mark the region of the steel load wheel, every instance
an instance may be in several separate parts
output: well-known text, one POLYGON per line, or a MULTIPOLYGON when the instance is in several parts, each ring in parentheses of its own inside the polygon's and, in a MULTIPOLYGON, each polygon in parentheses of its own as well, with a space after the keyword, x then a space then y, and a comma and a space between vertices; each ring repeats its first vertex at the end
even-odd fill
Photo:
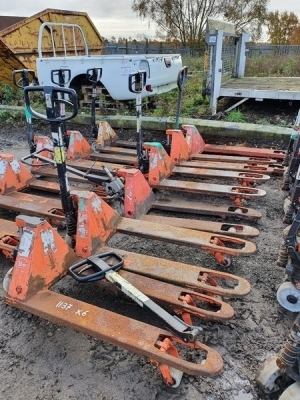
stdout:
POLYGON ((278 400, 300 400, 300 384, 299 382, 295 382, 285 390, 284 391, 281 395, 278 400))
POLYGON ((256 376, 256 380, 257 384, 264 393, 269 394, 274 393, 281 390, 284 378, 282 373, 280 369, 276 364, 277 356, 275 355, 266 360, 261 366, 257 372, 256 376))
POLYGON ((232 263, 232 257, 230 256, 231 255, 225 254, 223 256, 225 263, 226 264, 219 263, 225 267, 230 267, 232 263))
POLYGON ((295 312, 299 312, 300 310, 300 291, 296 289, 292 282, 283 282, 285 283, 281 284, 277 291, 277 299, 280 305, 284 308, 290 311, 295 312))

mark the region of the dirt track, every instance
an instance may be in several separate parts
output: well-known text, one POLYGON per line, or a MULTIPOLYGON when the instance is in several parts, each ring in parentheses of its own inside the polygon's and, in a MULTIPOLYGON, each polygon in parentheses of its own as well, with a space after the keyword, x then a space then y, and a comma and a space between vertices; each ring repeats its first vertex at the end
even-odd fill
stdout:
MULTIPOLYGON (((267 191, 267 197, 256 201, 249 201, 248 206, 259 210, 263 216, 260 221, 248 223, 260 229, 260 235, 252 240, 257 246, 257 252, 254 256, 235 258, 232 265, 224 270, 249 280, 253 289, 247 297, 240 299, 225 299, 235 308, 235 317, 227 323, 197 321, 204 329, 203 342, 220 352, 224 361, 224 372, 216 378, 204 378, 184 375, 181 387, 174 393, 164 386, 158 371, 143 357, 38 318, 13 308, 0 301, 0 366, 1 374, 0 399, 7 400, 25 399, 30 400, 63 400, 67 399, 94 400, 155 400, 181 399, 200 400, 251 400, 266 399, 255 384, 255 375, 258 367, 268 356, 279 351, 296 316, 280 307, 276 299, 276 289, 283 279, 284 271, 275 264, 282 235, 283 200, 287 193, 280 190, 281 178, 272 177, 268 183, 258 187, 267 191)), ((213 258, 204 252, 184 247, 117 234, 109 241, 110 246, 214 269, 222 269, 213 258)), ((55 288, 61 293, 104 306, 149 322, 150 318, 135 305, 123 297, 99 289, 96 285, 82 286, 68 277, 55 288)), ((15 151, 25 146, 25 126, 15 127, 7 125, 2 127, 0 133, 0 149, 5 152, 15 151)), ((0 277, 1 281, 11 264, 1 255, 0 277)), ((2 217, 12 219, 11 213, 3 212, 2 217)), ((230 204, 230 200, 222 199, 222 204, 230 204)), ((283 143, 271 143, 282 148, 283 143)), ((0 296, 5 294, 1 285, 0 296)))

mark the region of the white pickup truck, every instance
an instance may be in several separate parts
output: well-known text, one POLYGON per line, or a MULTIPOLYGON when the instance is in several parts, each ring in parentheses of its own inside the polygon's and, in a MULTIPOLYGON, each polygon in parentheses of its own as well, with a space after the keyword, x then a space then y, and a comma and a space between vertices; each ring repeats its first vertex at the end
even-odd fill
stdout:
POLYGON ((151 96, 169 91, 177 87, 177 80, 178 74, 182 66, 181 54, 160 54, 100 55, 89 55, 89 51, 86 39, 83 31, 80 26, 75 24, 55 23, 46 22, 40 26, 38 40, 38 57, 36 61, 37 74, 39 85, 45 86, 53 84, 51 80, 51 71, 62 69, 69 69, 71 77, 70 82, 65 86, 73 88, 77 91, 84 85, 91 84, 87 80, 87 70, 95 68, 102 68, 101 84, 108 92, 111 97, 115 100, 129 100, 134 99, 136 95, 129 90, 129 75, 139 70, 143 70, 147 72, 147 78, 146 85, 142 93, 142 97, 151 96), (43 52, 43 43, 47 42, 48 48, 50 39, 52 50, 51 54, 43 52), (65 40, 66 36, 70 37, 70 31, 73 38, 73 46, 65 40))

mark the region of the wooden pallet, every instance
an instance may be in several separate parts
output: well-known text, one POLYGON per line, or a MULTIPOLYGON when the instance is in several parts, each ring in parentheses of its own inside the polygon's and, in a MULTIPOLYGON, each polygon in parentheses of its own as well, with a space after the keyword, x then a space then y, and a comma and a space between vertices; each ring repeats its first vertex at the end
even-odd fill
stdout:
MULTIPOLYGON (((85 95, 91 95, 93 90, 92 86, 82 85, 81 88, 82 94, 85 95)), ((97 87, 96 90, 96 92, 98 95, 103 93, 105 91, 107 93, 106 89, 105 89, 102 87, 97 87)))
MULTIPOLYGON (((124 107, 126 107, 125 103, 121 101, 116 101, 112 99, 105 88, 101 87, 97 87, 96 90, 97 95, 96 102, 96 111, 98 107, 98 109, 113 110, 124 109, 124 107)), ((92 86, 84 85, 82 85, 81 90, 81 91, 83 95, 83 99, 79 101, 80 108, 85 107, 91 107, 92 99, 92 86)))

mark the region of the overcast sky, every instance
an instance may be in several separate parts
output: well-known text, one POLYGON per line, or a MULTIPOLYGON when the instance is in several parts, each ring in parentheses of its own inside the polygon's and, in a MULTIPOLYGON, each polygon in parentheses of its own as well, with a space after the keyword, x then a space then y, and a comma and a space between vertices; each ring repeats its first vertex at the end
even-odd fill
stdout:
MULTIPOLYGON (((119 37, 137 37, 138 34, 145 34, 149 37, 153 37, 155 30, 154 26, 149 26, 147 22, 142 22, 131 10, 132 0, 85 0, 83 3, 82 0, 38 0, 13 0, 12 2, 1 0, 0 11, 0 15, 21 16, 28 17, 48 8, 86 12, 93 21, 101 35, 108 39, 112 36, 119 37)), ((273 11, 277 10, 282 11, 294 12, 300 16, 300 0, 270 0, 270 4, 269 9, 273 11)))

